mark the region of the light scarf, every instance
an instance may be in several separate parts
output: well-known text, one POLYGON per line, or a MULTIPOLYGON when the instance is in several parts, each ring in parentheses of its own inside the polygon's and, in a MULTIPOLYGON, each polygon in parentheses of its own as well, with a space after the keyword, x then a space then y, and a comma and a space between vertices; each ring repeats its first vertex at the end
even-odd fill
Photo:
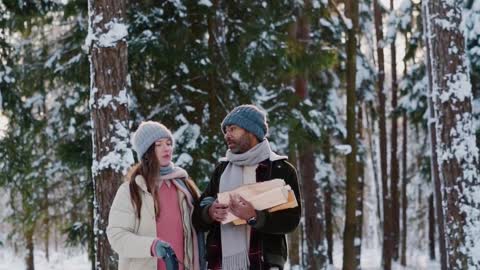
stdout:
POLYGON ((174 167, 175 167, 173 163, 171 162, 170 161, 169 165, 165 166, 161 166, 160 169, 160 175, 162 176, 172 173, 174 171, 174 167))
POLYGON ((160 167, 160 175, 158 179, 157 178, 157 183, 158 187, 161 187, 163 183, 166 183, 169 188, 171 183, 170 180, 176 179, 187 178, 188 178, 188 174, 183 168, 175 166, 171 161, 170 164, 167 166, 160 167))
MULTIPOLYGON (((245 153, 235 154, 228 150, 225 156, 229 162, 220 179, 219 192, 223 192, 232 190, 242 185, 256 182, 255 173, 253 173, 253 177, 244 177, 247 169, 254 172, 259 163, 275 155, 271 150, 268 140, 265 139, 245 153)), ((222 261, 222 270, 249 270, 249 261, 248 257, 250 229, 248 225, 235 225, 230 223, 221 225, 222 261)))

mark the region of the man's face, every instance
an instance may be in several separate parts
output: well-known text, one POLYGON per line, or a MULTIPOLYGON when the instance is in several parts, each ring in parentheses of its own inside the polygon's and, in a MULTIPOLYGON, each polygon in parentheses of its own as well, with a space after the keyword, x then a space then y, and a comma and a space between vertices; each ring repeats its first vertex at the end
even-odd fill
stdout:
POLYGON ((252 147, 252 134, 246 131, 246 130, 235 125, 230 125, 226 127, 225 132, 224 138, 227 143, 228 147, 233 153, 238 154, 246 152, 252 147))

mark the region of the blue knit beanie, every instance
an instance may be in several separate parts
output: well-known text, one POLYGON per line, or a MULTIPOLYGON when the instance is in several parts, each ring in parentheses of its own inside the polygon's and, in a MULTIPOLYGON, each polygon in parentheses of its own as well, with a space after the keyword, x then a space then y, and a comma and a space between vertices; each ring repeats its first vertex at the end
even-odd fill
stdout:
POLYGON ((268 132, 268 127, 266 119, 266 112, 262 111, 257 107, 253 105, 240 105, 232 110, 224 119, 221 125, 222 132, 225 134, 227 125, 236 125, 242 128, 255 135, 259 141, 263 141, 268 132))
POLYGON ((133 135, 132 140, 132 144, 133 148, 136 152, 139 159, 141 159, 150 146, 157 141, 161 139, 167 138, 174 142, 173 137, 171 131, 162 124, 154 121, 143 121, 139 126, 133 135))

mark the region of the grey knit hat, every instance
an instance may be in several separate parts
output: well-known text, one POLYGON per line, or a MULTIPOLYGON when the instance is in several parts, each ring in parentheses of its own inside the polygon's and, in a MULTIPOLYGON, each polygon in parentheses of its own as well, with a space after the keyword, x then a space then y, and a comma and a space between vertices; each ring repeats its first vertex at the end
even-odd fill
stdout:
POLYGON ((268 132, 268 127, 266 119, 266 113, 254 105, 240 105, 232 110, 224 119, 221 125, 222 132, 225 133, 227 125, 236 125, 242 128, 255 135, 259 141, 263 141, 268 132))
POLYGON ((132 140, 132 145, 137 154, 138 158, 141 159, 150 146, 157 141, 164 138, 169 138, 174 143, 173 137, 171 131, 162 124, 154 121, 143 121, 139 126, 133 135, 132 140))

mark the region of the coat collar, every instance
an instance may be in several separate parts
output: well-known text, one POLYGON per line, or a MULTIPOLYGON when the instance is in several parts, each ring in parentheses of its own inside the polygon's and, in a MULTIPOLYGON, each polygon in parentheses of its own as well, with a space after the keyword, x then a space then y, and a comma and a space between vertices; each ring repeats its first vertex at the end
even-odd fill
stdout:
POLYGON ((136 183, 143 191, 148 193, 148 189, 146 183, 146 181, 142 175, 138 175, 135 177, 135 181, 136 183))

